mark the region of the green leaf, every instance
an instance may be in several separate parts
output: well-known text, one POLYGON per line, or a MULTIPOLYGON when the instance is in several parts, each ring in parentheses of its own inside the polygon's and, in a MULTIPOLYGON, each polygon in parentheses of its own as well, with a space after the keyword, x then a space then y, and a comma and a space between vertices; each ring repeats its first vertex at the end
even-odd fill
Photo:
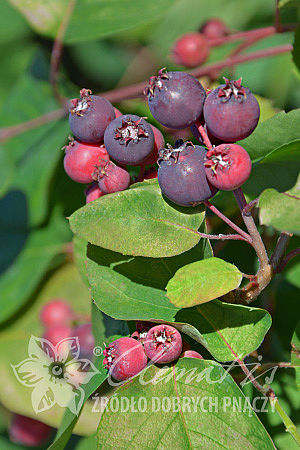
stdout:
MULTIPOLYGON (((4 144, 5 151, 10 154, 15 166, 11 188, 23 191, 26 196, 28 207, 28 222, 32 225, 40 224, 44 219, 48 211, 50 186, 56 167, 63 154, 62 147, 69 132, 68 120, 57 120, 23 133, 11 139, 4 144)), ((53 95, 49 84, 36 78, 31 74, 27 74, 19 81, 3 107, 3 119, 2 126, 11 126, 37 117, 54 109, 58 106, 53 99, 53 95)))
POLYGON ((293 335, 291 343, 291 364, 295 366, 299 366, 295 369, 296 381, 296 385, 299 391, 300 391, 300 321, 299 321, 293 335))
POLYGON ((300 235, 299 213, 300 199, 300 190, 294 190, 284 193, 279 193, 274 189, 266 189, 261 195, 259 199, 259 213, 260 223, 264 225, 268 225, 272 226, 279 231, 286 231, 300 235))
POLYGON ((243 189, 246 194, 252 198, 258 197, 264 189, 270 188, 274 188, 282 192, 289 190, 296 184, 300 168, 300 150, 299 141, 296 141, 285 146, 278 148, 259 162, 255 163, 252 168, 252 172, 250 177, 247 182, 243 185, 243 189))
POLYGON ((261 309, 229 304, 216 300, 191 308, 183 309, 176 314, 176 323, 184 323, 176 327, 206 347, 213 357, 222 362, 235 360, 237 355, 241 360, 260 346, 272 323, 271 317, 267 311, 261 309))
MULTIPOLYGON (((114 34, 144 24, 152 22, 163 16, 171 5, 173 0, 161 0, 154 2, 150 0, 145 0, 142 2, 133 2, 129 0, 102 0, 99 4, 99 0, 80 0, 75 3, 75 7, 66 33, 64 39, 65 43, 71 43, 95 39, 114 34)), ((58 28, 64 16, 68 3, 60 0, 32 0, 29 2, 26 0, 9 0, 25 17, 35 31, 44 35, 54 38, 57 34, 58 28)))
POLYGON ((88 245, 86 241, 75 235, 72 241, 73 247, 74 261, 83 280, 87 286, 89 286, 89 282, 88 282, 86 266, 87 260, 87 254, 86 256, 87 249, 87 245, 88 245))
POLYGON ((1 146, 0 147, 0 197, 2 197, 5 193, 12 179, 14 172, 14 168, 13 161, 9 153, 1 146))
POLYGON ((0 267, 3 272, 0 281, 0 323, 4 322, 14 315, 27 301, 33 293, 50 265, 54 257, 62 251, 62 244, 69 238, 69 231, 64 220, 59 217, 53 217, 48 226, 32 231, 29 235, 29 231, 26 225, 26 206, 24 198, 19 192, 11 192, 0 201, 1 207, 0 221, 1 237, 0 243, 2 248, 0 263, 0 267), (18 222, 15 221, 18 215, 18 222))
POLYGON ((178 270, 173 278, 168 282, 167 289, 167 295, 170 300, 175 306, 183 308, 189 307, 210 301, 219 297, 235 289, 240 285, 242 278, 241 272, 233 265, 221 259, 212 257, 201 261, 194 262, 184 266, 178 270))
MULTIPOLYGON (((3 328, 0 338, 0 350, 1 354, 0 369, 2 382, 0 386, 0 402, 4 407, 13 412, 37 419, 54 427, 58 427, 62 419, 64 409, 56 404, 50 409, 43 411, 36 416, 33 410, 31 398, 32 389, 24 386, 17 380, 10 364, 16 365, 28 357, 28 344, 31 336, 42 336, 44 331, 39 316, 42 308, 45 303, 54 298, 62 298, 69 302, 77 315, 86 315, 90 313, 90 293, 82 281, 74 265, 68 263, 54 273, 22 312, 9 327, 3 328)), ((92 411, 93 403, 87 401, 74 432, 79 434, 89 435, 95 432, 98 422, 98 416, 92 411)), ((22 267, 30 266, 31 274, 26 277, 27 284, 33 272, 33 268, 37 269, 38 263, 29 262, 22 267)), ((8 300, 9 303, 16 300, 17 296, 12 300, 8 300)))
POLYGON ((144 182, 138 186, 128 190, 108 195, 88 204, 73 213, 70 219, 70 225, 73 232, 90 243, 115 251, 136 256, 157 257, 168 257, 180 254, 195 246, 199 242, 200 237, 197 231, 204 219, 203 207, 189 208, 171 206, 162 196, 160 189, 157 184, 144 182))
POLYGON ((252 134, 247 138, 245 140, 239 141, 239 144, 245 148, 253 161, 257 160, 266 156, 275 150, 280 148, 282 149, 289 144, 299 142, 300 138, 299 122, 300 120, 300 108, 286 113, 282 111, 265 121, 259 124, 252 134))
POLYGON ((127 448, 129 440, 132 448, 140 447, 142 429, 143 448, 211 448, 218 449, 225 448, 270 449, 274 448, 272 441, 246 399, 230 375, 226 373, 222 367, 213 361, 208 361, 185 358, 178 361, 175 366, 159 368, 152 365, 140 375, 121 386, 110 400, 100 420, 97 433, 98 437, 98 448, 107 449, 112 447, 116 449, 127 448), (113 407, 126 399, 128 404, 134 397, 136 413, 131 405, 125 415, 120 409, 116 411, 113 407), (241 409, 234 408, 233 401, 242 404, 241 409), (116 433, 117 430, 126 430, 126 433, 116 433), (208 407, 213 401, 215 406, 208 407))
MULTIPOLYGON (((295 33, 293 49, 292 52, 293 60, 299 72, 300 70, 300 28, 299 26, 295 33)), ((298 0, 298 5, 300 8, 300 1, 298 0)))

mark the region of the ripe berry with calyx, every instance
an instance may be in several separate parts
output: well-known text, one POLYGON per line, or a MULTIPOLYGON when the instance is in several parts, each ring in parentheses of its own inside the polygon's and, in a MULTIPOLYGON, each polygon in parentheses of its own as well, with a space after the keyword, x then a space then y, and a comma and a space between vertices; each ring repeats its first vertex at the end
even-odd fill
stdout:
POLYGON ((103 352, 104 357, 103 364, 108 370, 111 376, 118 381, 123 381, 136 375, 147 366, 147 357, 141 343, 130 337, 123 337, 114 341, 107 346, 103 352))
POLYGON ((163 325, 165 324, 152 327, 148 332, 144 344, 145 352, 148 357, 152 361, 160 364, 169 363, 177 359, 180 355, 182 351, 182 339, 180 334, 177 329, 169 325, 163 325))
POLYGON ((229 34, 229 31, 225 23, 221 20, 217 18, 213 18, 204 23, 200 30, 206 37, 210 40, 221 38, 229 34))
POLYGON ((204 104, 204 117, 208 130, 217 138, 226 142, 234 142, 245 138, 253 132, 257 125, 260 114, 260 110, 259 105, 255 97, 248 88, 241 86, 241 79, 235 81, 231 81, 224 77, 226 84, 220 86, 208 94, 204 104))
POLYGON ((64 325, 70 324, 72 322, 74 315, 73 311, 69 303, 64 300, 60 299, 54 299, 45 304, 41 311, 40 315, 40 319, 44 327, 48 327, 64 325))
POLYGON ((150 77, 149 83, 144 92, 148 97, 148 104, 151 112, 155 118, 163 125, 169 128, 176 129, 186 128, 196 121, 202 115, 204 101, 206 96, 205 90, 199 81, 191 75, 183 72, 168 72, 161 68, 157 76, 150 77))
POLYGON ((138 165, 144 162, 151 153, 154 145, 154 134, 150 125, 141 117, 135 115, 127 114, 117 118, 110 123, 105 131, 104 138, 104 144, 110 156, 117 162, 121 164, 134 165, 138 165))
POLYGON ((88 203, 97 199, 104 195, 104 194, 101 190, 96 182, 94 182, 91 184, 85 189, 86 203, 88 203))
POLYGON ((195 67, 204 63, 208 57, 210 49, 208 41, 205 35, 201 33, 194 32, 192 33, 187 33, 181 36, 175 43, 172 49, 172 58, 176 64, 182 65, 186 67, 195 67))
POLYGON ((89 144, 85 144, 72 139, 68 145, 65 148, 64 167, 67 174, 70 178, 79 183, 91 183, 94 179, 93 173, 94 173, 96 167, 101 166, 110 159, 104 146, 89 144))
POLYGON ((91 95, 91 91, 88 89, 82 89, 80 92, 80 99, 71 99, 71 106, 69 112, 69 124, 72 132, 77 139, 86 143, 100 143, 103 139, 105 130, 108 125, 115 117, 115 113, 114 108, 110 102, 104 98, 96 95, 91 95))
POLYGON ((39 421, 19 414, 13 414, 12 421, 9 430, 9 436, 11 441, 17 444, 33 447, 37 446, 41 446, 49 440, 53 430, 50 426, 39 421))
POLYGON ((205 148, 200 146, 195 146, 190 142, 180 143, 179 147, 173 148, 170 146, 166 149, 160 151, 158 161, 159 168, 158 171, 158 181, 162 192, 165 196, 178 205, 187 206, 194 206, 210 198, 216 194, 217 189, 209 183, 206 177, 204 163, 206 152, 205 148))
POLYGON ((105 194, 107 194, 122 191, 128 188, 130 184, 130 176, 126 169, 116 166, 112 161, 108 161, 105 166, 99 169, 98 176, 98 184, 101 191, 105 194))
POLYGON ((212 185, 221 190, 227 191, 236 189, 246 182, 250 175, 251 171, 251 160, 249 155, 245 149, 239 145, 235 144, 222 144, 207 152, 204 164, 206 175, 212 185))

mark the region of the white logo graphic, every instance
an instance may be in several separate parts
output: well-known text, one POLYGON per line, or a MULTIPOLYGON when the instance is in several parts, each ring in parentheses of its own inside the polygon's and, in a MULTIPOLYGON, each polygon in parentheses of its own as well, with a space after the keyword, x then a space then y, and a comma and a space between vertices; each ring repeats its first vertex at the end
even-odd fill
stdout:
POLYGON ((72 413, 78 415, 82 406, 84 399, 84 390, 79 386, 89 382, 93 376, 100 373, 91 361, 79 357, 80 353, 80 347, 78 337, 70 337, 62 340, 55 346, 50 343, 47 339, 31 336, 28 347, 28 358, 16 365, 11 365, 18 381, 27 387, 33 388, 31 396, 33 409, 37 413, 47 410, 57 403, 59 406, 69 408, 72 413))

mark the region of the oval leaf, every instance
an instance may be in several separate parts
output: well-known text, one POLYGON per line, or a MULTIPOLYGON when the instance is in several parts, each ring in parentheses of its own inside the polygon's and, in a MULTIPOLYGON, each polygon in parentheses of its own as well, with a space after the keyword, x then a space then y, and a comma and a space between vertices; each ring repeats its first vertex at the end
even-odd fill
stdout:
POLYGON ((132 189, 108 195, 86 205, 75 212, 70 218, 70 225, 73 232, 89 242, 102 247, 128 255, 154 257, 168 257, 180 254, 195 246, 199 242, 200 237, 197 231, 204 219, 203 207, 189 208, 171 206, 168 202, 165 201, 157 184, 150 184, 146 182, 132 189))
POLYGON ((186 265, 178 270, 173 278, 169 282, 167 286, 167 295, 170 300, 175 306, 184 308, 208 302, 225 294, 238 287, 242 279, 242 274, 235 266, 218 258, 210 258, 196 262, 186 265))

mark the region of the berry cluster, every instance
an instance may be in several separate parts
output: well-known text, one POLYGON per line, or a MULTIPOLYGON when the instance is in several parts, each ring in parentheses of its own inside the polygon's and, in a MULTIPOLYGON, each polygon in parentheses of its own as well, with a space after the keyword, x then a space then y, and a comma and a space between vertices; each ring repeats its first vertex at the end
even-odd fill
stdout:
POLYGON ((71 138, 69 144, 65 147, 64 168, 69 177, 78 183, 89 184, 85 190, 86 204, 106 194, 117 192, 127 189, 132 181, 125 166, 150 165, 156 162, 159 149, 164 146, 164 139, 160 131, 150 124, 142 117, 130 114, 124 115, 107 100, 99 96, 92 95, 90 90, 83 88, 80 92, 80 98, 71 100, 71 105, 69 113, 69 122, 71 130, 75 138, 71 138), (110 160, 111 157, 117 164, 110 160))
POLYGON ((184 142, 180 140, 173 148, 167 144, 167 148, 159 149, 158 160, 158 180, 162 193, 169 199, 178 205, 187 206, 194 206, 209 199, 216 194, 219 189, 226 190, 234 190, 241 186, 250 176, 251 168, 251 160, 245 149, 234 143, 251 135, 258 122, 260 114, 258 102, 250 90, 241 84, 241 80, 231 81, 224 77, 225 83, 207 94, 199 81, 192 76, 183 72, 167 72, 162 68, 156 76, 152 76, 145 91, 148 98, 149 107, 154 117, 163 125, 172 129, 191 127, 192 132, 202 145, 194 145, 191 141, 184 142), (215 148, 212 144, 218 144, 215 148))
POLYGON ((54 346, 64 339, 71 337, 78 337, 80 348, 80 353, 79 357, 85 359, 92 360, 93 356, 94 342, 94 336, 93 338, 91 323, 79 323, 82 318, 74 312, 68 302, 62 299, 54 299, 45 304, 41 311, 40 316, 41 322, 45 329, 43 337, 51 342, 54 346))
POLYGON ((104 356, 103 364, 113 378, 118 381, 124 381, 136 375, 145 368, 149 359, 151 363, 165 364, 173 361, 181 357, 187 357, 203 359, 199 353, 189 349, 189 346, 183 341, 181 336, 177 329, 167 324, 155 325, 155 323, 138 321, 136 324, 136 331, 129 337, 123 337, 116 340, 109 344, 103 352, 104 356))

